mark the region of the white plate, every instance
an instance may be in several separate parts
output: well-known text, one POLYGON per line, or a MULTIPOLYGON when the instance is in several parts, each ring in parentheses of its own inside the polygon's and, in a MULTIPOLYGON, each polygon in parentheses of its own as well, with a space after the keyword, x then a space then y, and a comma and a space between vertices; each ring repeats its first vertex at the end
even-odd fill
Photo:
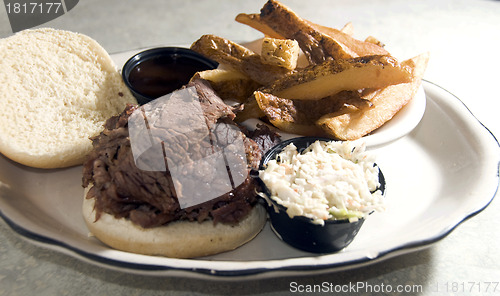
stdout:
POLYGON ((499 181, 500 148, 496 140, 455 96, 428 81, 423 83, 427 98, 427 107, 421 123, 407 136, 373 151, 378 157, 377 161, 386 176, 388 208, 386 212, 370 215, 352 244, 339 253, 319 255, 298 251, 286 245, 275 236, 268 225, 255 239, 237 250, 205 258, 185 260, 132 254, 111 249, 89 235, 80 213, 83 194, 81 183, 81 167, 55 170, 41 170, 21 166, 0 156, 0 214, 9 225, 24 238, 34 243, 104 267, 140 274, 221 279, 261 278, 295 274, 316 273, 352 268, 386 259, 399 254, 411 252, 428 246, 444 237, 463 221, 485 208, 495 195, 499 181))

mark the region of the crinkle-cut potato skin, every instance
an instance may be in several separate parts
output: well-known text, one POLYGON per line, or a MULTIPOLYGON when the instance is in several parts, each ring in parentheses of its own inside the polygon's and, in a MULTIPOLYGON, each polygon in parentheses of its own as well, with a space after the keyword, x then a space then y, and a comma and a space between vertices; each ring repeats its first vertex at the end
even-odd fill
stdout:
POLYGON ((342 60, 331 60, 299 70, 276 81, 261 91, 267 92, 286 99, 317 100, 333 95, 344 90, 355 90, 367 88, 378 88, 387 86, 393 84, 403 83, 411 81, 411 68, 405 65, 400 64, 394 57, 385 55, 375 55, 342 60))
POLYGON ((202 36, 191 45, 191 49, 207 57, 244 74, 260 84, 265 85, 270 83, 292 71, 290 70, 279 66, 266 64, 261 61, 260 55, 238 44, 224 38, 217 36, 208 34, 202 36))
POLYGON ((147 255, 154 255, 175 258, 192 258, 212 255, 232 250, 241 246, 254 238, 261 230, 266 222, 267 212, 259 203, 255 206, 247 217, 236 226, 219 223, 214 226, 212 221, 208 220, 201 223, 185 221, 176 221, 163 226, 145 229, 124 218, 117 219, 106 213, 102 213, 98 220, 95 219, 94 198, 88 199, 84 196, 82 210, 85 222, 91 234, 108 246, 121 251, 147 255))
POLYGON ((328 134, 340 140, 356 140, 368 134, 381 126, 390 119, 415 96, 418 90, 429 59, 429 54, 425 53, 401 63, 407 65, 414 67, 412 81, 408 83, 402 83, 388 86, 378 91, 371 100, 374 106, 365 109, 345 112, 344 110, 322 116, 315 124, 322 127, 328 134))

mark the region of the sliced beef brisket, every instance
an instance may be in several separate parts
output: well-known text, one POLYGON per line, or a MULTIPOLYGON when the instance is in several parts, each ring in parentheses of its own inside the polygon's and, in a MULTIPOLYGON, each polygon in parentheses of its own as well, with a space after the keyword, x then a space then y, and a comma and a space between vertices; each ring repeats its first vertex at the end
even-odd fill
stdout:
MULTIPOLYGON (((128 120, 137 107, 130 105, 119 115, 111 118, 107 121, 101 134, 91 139, 94 147, 84 164, 83 173, 83 187, 91 186, 85 198, 96 198, 95 207, 98 219, 103 212, 110 214, 118 218, 124 217, 145 228, 163 225, 176 220, 202 221, 212 219, 214 223, 225 223, 234 224, 244 218, 250 211, 257 201, 255 190, 256 183, 249 174, 241 184, 232 190, 206 202, 181 209, 176 193, 172 177, 168 168, 164 171, 142 170, 137 167, 132 151, 129 131, 128 120)), ((206 124, 210 127, 221 122, 239 127, 233 122, 234 112, 213 91, 205 81, 199 80, 188 85, 196 88, 206 124)), ((248 170, 256 169, 264 152, 261 148, 270 145, 260 145, 250 138, 243 135, 243 140, 248 170)), ((180 145, 174 149, 183 149, 189 155, 193 155, 193 149, 198 153, 203 153, 203 147, 184 147, 180 145)), ((265 136, 266 132, 255 132, 258 138, 275 139, 275 135, 265 136)), ((151 128, 152 133, 161 133, 161 129, 151 128)), ((176 120, 176 118, 165 118, 164 120, 176 120)), ((182 116, 181 109, 177 116, 182 116)), ((268 139, 262 143, 269 143, 268 139)))

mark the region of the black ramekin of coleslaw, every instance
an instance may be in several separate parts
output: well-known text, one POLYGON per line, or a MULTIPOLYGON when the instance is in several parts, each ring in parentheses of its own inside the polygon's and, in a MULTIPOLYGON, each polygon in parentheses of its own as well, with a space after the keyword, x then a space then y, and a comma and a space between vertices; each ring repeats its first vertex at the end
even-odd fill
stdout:
MULTIPOLYGON (((290 189, 282 188, 272 188, 276 185, 268 180, 265 172, 273 166, 286 164, 285 170, 280 167, 274 169, 287 171, 291 174, 305 174, 301 171, 295 171, 287 157, 294 151, 295 157, 309 153, 322 153, 319 157, 324 156, 328 157, 327 153, 336 153, 332 159, 337 159, 339 154, 347 154, 352 157, 348 160, 354 167, 364 160, 359 158, 366 158, 368 154, 364 151, 364 147, 356 146, 352 143, 338 142, 326 138, 310 137, 300 137, 284 141, 268 151, 261 161, 259 176, 262 190, 260 194, 266 201, 272 229, 279 238, 291 246, 304 251, 318 253, 332 253, 343 249, 352 242, 360 230, 367 216, 377 209, 366 208, 364 212, 348 211, 337 211, 337 215, 331 214, 323 220, 308 214, 306 210, 300 213, 300 209, 293 211, 296 206, 291 199, 285 200, 277 197, 280 190, 285 192, 290 189), (342 152, 328 151, 321 151, 321 149, 329 149, 333 147, 341 147, 342 152)), ((376 194, 376 200, 383 199, 386 185, 384 175, 374 162, 370 161, 362 165, 373 167, 369 169, 377 176, 372 176, 377 182, 371 186, 370 194, 376 194)), ((300 175, 282 177, 278 180, 280 173, 275 177, 282 186, 288 184, 285 179, 294 179, 295 184, 300 175)), ((307 196, 314 195, 314 185, 312 193, 299 191, 296 197, 303 195, 307 196)), ((307 182, 314 182, 314 176, 307 176, 305 181, 301 179, 299 183, 307 182)), ((325 179, 341 179, 337 182, 343 182, 342 178, 349 177, 332 177, 326 174, 325 179)), ((320 165, 328 165, 328 160, 320 161, 320 165)), ((291 186, 292 190, 298 188, 291 186)), ((349 162, 345 165, 351 166, 349 162)))

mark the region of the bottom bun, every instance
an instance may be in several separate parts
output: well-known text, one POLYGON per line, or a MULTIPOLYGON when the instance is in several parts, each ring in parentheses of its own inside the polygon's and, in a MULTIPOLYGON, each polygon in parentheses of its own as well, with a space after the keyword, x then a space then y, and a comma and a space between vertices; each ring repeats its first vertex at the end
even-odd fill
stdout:
POLYGON ((181 221, 172 222, 167 225, 153 228, 143 228, 124 218, 118 219, 107 213, 102 213, 97 222, 94 207, 95 199, 88 199, 84 197, 83 208, 84 219, 91 233, 101 241, 112 248, 128 252, 149 255, 158 255, 177 258, 191 258, 211 255, 232 250, 244 244, 254 238, 261 230, 265 224, 267 217, 265 209, 259 204, 255 206, 247 217, 235 226, 219 223, 215 226, 212 221, 197 222, 181 221))

